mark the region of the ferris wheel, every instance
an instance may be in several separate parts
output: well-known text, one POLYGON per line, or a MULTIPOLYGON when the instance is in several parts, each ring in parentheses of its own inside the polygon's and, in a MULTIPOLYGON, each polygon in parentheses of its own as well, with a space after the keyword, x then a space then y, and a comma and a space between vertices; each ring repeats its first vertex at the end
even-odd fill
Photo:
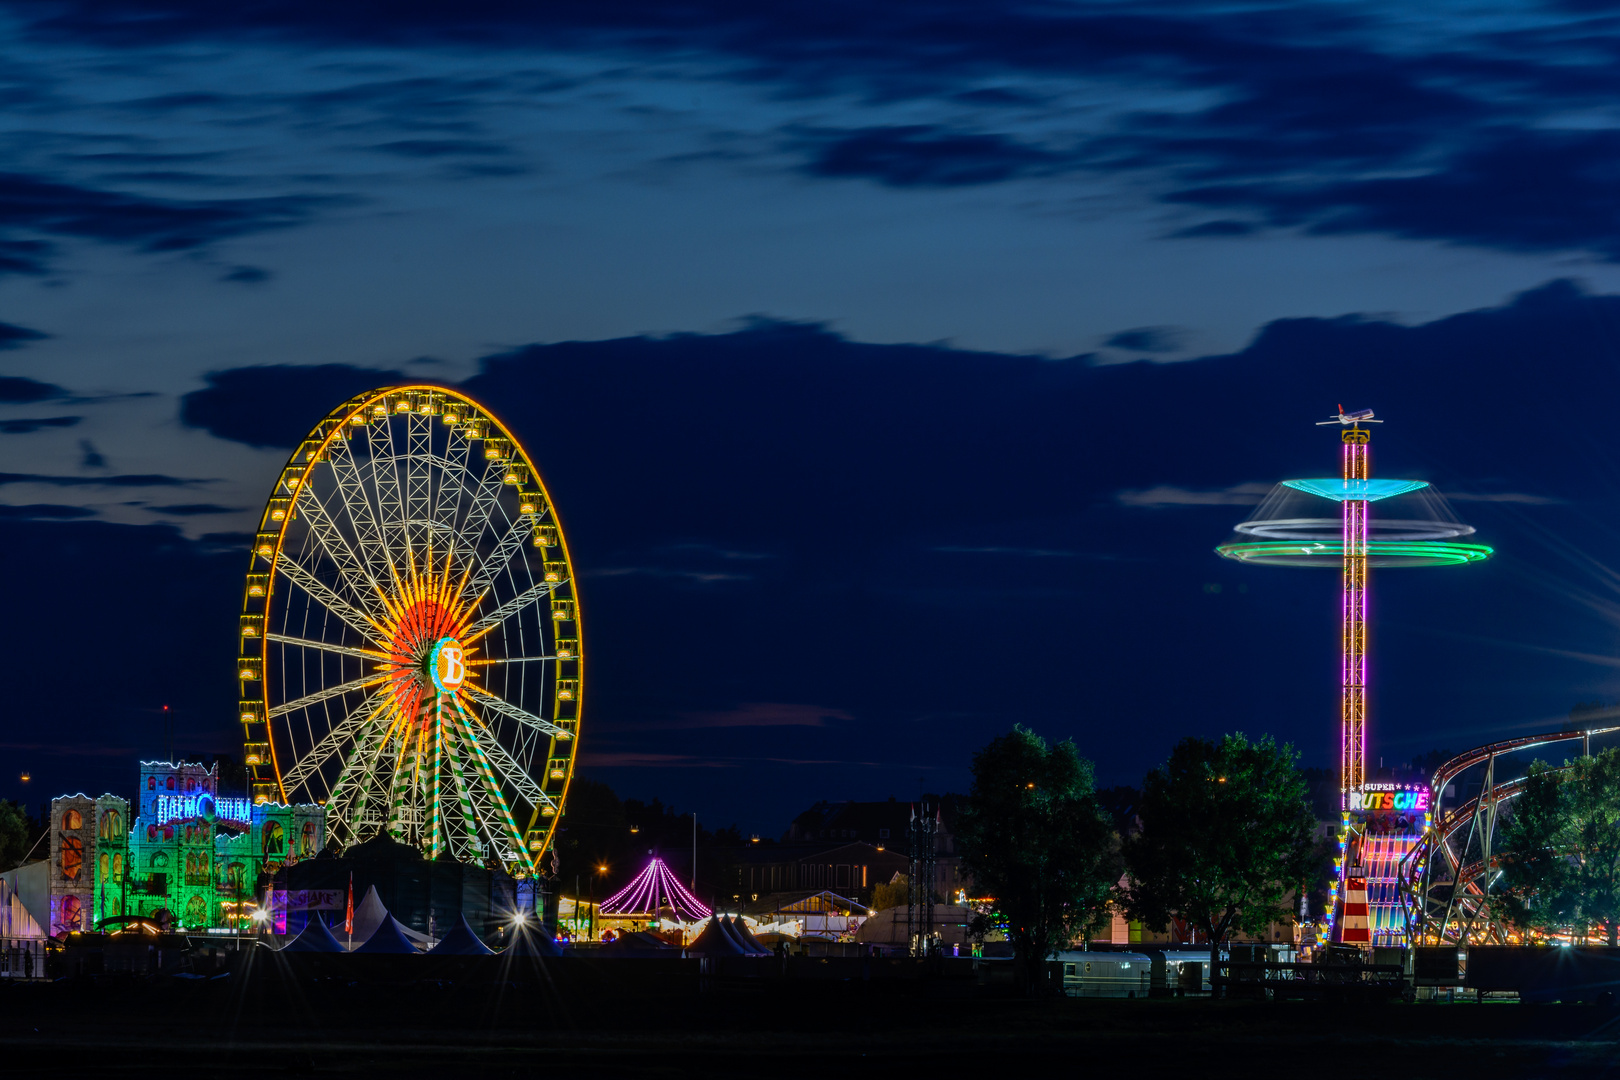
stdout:
POLYGON ((565 539, 546 488, 521 445, 493 415, 466 396, 440 386, 412 385, 375 390, 351 399, 328 415, 300 445, 280 475, 255 538, 240 625, 241 720, 255 801, 322 803, 330 843, 348 845, 385 835, 419 847, 428 858, 447 857, 531 875, 551 843, 572 774, 579 728, 583 666, 577 593, 565 539))

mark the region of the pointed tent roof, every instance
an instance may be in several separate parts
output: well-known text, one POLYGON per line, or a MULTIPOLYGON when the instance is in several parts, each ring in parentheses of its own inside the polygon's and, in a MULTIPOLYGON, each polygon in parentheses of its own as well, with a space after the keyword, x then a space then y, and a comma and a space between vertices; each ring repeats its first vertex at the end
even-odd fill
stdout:
POLYGON ((751 932, 746 925, 742 916, 738 915, 732 921, 733 929, 744 945, 756 952, 763 954, 770 954, 771 950, 760 942, 751 932))
POLYGON ((361 902, 355 908, 353 919, 353 930, 352 935, 355 940, 363 942, 369 939, 390 914, 379 898, 375 885, 371 885, 366 891, 361 902))
POLYGON ((405 929, 393 916, 388 915, 383 922, 364 944, 353 950, 357 954, 414 954, 418 952, 414 943, 406 936, 405 929))
MULTIPOLYGON (((368 941, 391 915, 380 899, 375 884, 368 888, 362 901, 354 912, 353 939, 357 941, 368 941)), ((430 940, 427 936, 409 928, 395 920, 396 926, 407 939, 419 945, 425 945, 430 940)))
POLYGON ((720 928, 730 940, 738 946, 742 953, 752 955, 757 951, 748 943, 739 930, 738 923, 729 916, 721 916, 720 921, 720 928))
POLYGON ((687 948, 688 955, 720 956, 742 955, 746 953, 745 949, 726 933, 717 917, 711 915, 707 926, 687 948))
POLYGON ((494 951, 487 946, 475 933, 465 919, 465 914, 458 916, 458 924, 429 951, 428 955, 492 955, 494 951))
POLYGON ((348 951, 342 943, 336 939, 324 922, 317 914, 311 914, 305 927, 294 939, 286 943, 280 951, 298 953, 344 953, 348 951))

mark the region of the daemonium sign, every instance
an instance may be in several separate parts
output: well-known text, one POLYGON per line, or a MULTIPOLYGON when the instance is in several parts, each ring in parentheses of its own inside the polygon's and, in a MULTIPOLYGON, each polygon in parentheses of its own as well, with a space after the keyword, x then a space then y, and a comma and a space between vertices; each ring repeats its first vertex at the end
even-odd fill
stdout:
POLYGON ((210 816, 246 826, 251 822, 252 805, 249 799, 241 798, 218 798, 206 793, 194 795, 178 796, 158 795, 157 800, 157 824, 163 824, 173 820, 210 816))
POLYGON ((1423 813, 1430 810, 1430 792, 1426 787, 1409 790, 1397 790, 1392 788, 1380 790, 1369 784, 1365 790, 1348 792, 1348 810, 1353 812, 1374 813, 1423 813))

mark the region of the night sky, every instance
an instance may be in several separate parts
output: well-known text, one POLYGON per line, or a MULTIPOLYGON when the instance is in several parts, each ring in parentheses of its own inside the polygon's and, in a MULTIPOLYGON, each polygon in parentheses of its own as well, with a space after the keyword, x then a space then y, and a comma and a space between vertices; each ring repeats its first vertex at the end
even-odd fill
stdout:
POLYGON ((1370 755, 1391 762, 1561 724, 1575 703, 1620 700, 1620 20, 1595 5, 888 3, 0 3, 0 656, 0 796, 39 801, 68 790, 131 792, 136 758, 162 756, 167 703, 184 752, 239 752, 233 659, 247 536, 291 445, 344 396, 404 378, 449 383, 487 404, 523 438, 551 487, 579 569, 589 660, 582 775, 770 836, 813 801, 965 789, 972 750, 1014 723, 1077 741, 1105 784, 1136 783, 1184 734, 1272 733, 1323 767, 1337 761, 1337 574, 1231 565, 1212 553, 1276 480, 1337 471, 1336 406, 1376 408, 1373 475, 1432 480, 1499 556, 1485 565, 1375 574, 1370 755))

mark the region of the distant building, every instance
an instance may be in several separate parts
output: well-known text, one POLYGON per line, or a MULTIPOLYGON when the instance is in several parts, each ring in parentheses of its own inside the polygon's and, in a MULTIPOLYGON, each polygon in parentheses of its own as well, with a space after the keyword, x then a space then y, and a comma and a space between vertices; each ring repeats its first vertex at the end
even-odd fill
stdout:
MULTIPOLYGON (((738 901, 749 904, 771 893, 829 889, 863 905, 871 904, 873 887, 910 873, 910 833, 914 804, 891 799, 879 802, 819 802, 795 818, 779 843, 751 844, 739 856, 733 894, 738 901)), ((946 814, 942 815, 936 839, 936 859, 933 892, 943 901, 953 901, 960 893, 973 891, 963 868, 950 825, 953 815, 947 798, 946 814)))
POLYGON ((831 890, 864 906, 870 904, 872 887, 890 882, 896 874, 908 874, 910 865, 909 857, 902 852, 879 848, 864 841, 833 846, 812 843, 748 846, 738 856, 732 895, 741 905, 750 905, 772 894, 831 890))

